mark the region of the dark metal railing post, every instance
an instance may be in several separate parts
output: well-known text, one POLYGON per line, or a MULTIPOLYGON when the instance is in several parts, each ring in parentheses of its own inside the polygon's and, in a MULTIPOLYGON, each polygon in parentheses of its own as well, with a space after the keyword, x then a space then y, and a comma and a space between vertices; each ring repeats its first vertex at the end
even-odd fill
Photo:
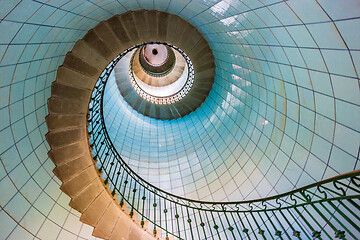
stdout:
MULTIPOLYGON (((108 79, 115 66, 125 55, 147 43, 128 48, 110 63, 101 75, 94 88, 89 105, 88 126, 89 140, 94 162, 105 180, 105 184, 109 183, 109 188, 113 197, 117 193, 122 207, 126 204, 132 218, 136 212, 141 220, 140 225, 144 228, 147 221, 152 228, 154 236, 158 237, 158 230, 162 230, 166 239, 172 236, 176 239, 222 239, 281 239, 294 237, 298 239, 322 239, 325 235, 326 239, 344 239, 348 237, 356 239, 360 236, 360 207, 359 203, 360 195, 360 170, 355 171, 329 179, 324 180, 289 192, 270 197, 248 201, 230 202, 210 202, 193 200, 171 194, 148 183, 130 168, 117 152, 107 131, 104 118, 103 107, 103 101, 108 79)), ((189 64, 189 77, 194 77, 193 67, 189 64)), ((176 46, 166 45, 178 50, 176 46)), ((185 58, 187 62, 191 60, 185 58)))

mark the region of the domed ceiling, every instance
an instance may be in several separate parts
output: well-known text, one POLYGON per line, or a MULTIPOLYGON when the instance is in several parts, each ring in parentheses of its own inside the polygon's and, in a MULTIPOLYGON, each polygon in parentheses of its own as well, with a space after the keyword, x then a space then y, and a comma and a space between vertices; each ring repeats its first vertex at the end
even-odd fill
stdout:
POLYGON ((142 9, 153 9, 177 15, 189 22, 199 30, 208 42, 213 52, 216 66, 215 82, 209 95, 197 110, 179 119, 166 121, 149 118, 137 113, 122 100, 114 81, 109 83, 106 96, 107 125, 118 150, 133 169, 152 183, 170 192, 195 199, 223 201, 249 199, 277 194, 326 178, 359 168, 360 122, 360 99, 359 82, 360 60, 360 6, 358 1, 254 1, 214 0, 180 1, 160 0, 115 1, 61 0, 51 1, 27 0, 3 0, 0 9, 0 187, 0 220, 1 224, 0 239, 93 239, 91 227, 79 222, 79 214, 68 206, 69 198, 59 190, 60 182, 52 172, 54 165, 47 155, 49 148, 45 140, 47 107, 51 83, 55 80, 57 68, 62 64, 65 55, 84 34, 100 22, 127 11, 142 9))
POLYGON ((112 78, 105 94, 105 118, 109 132, 120 154, 137 173, 153 184, 169 192, 193 199, 219 201, 232 201, 270 196, 297 188, 356 168, 360 138, 359 134, 358 105, 360 99, 358 77, 354 58, 350 49, 356 48, 341 20, 333 23, 323 4, 304 4, 276 2, 265 7, 258 2, 238 3, 223 1, 208 8, 204 4, 190 2, 186 8, 190 12, 181 16, 198 27, 211 46, 215 58, 216 72, 214 85, 205 102, 193 112, 179 119, 166 121, 148 118, 131 109, 121 97, 112 78), (248 10, 257 6, 255 11, 248 10))

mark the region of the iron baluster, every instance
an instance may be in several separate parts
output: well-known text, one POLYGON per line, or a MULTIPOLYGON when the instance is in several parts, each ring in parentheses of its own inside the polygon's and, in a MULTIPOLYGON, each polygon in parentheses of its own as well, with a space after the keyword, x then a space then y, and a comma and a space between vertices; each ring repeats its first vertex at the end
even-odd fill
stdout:
MULTIPOLYGON (((126 202, 131 209, 130 216, 136 212, 141 215, 141 224, 143 228, 146 220, 156 230, 164 230, 166 237, 171 235, 178 239, 188 239, 195 238, 215 239, 219 238, 230 239, 238 238, 245 239, 259 239, 258 231, 264 237, 269 235, 273 238, 285 236, 289 239, 291 234, 286 231, 291 229, 293 236, 299 239, 304 238, 310 239, 315 238, 321 239, 321 235, 325 234, 328 239, 334 237, 330 230, 335 232, 335 237, 344 239, 346 234, 354 238, 360 235, 360 228, 356 222, 360 221, 360 207, 357 201, 360 199, 359 180, 360 171, 356 171, 316 183, 279 195, 262 199, 227 203, 221 202, 205 202, 188 199, 166 192, 148 183, 139 176, 129 167, 116 150, 106 129, 103 112, 103 99, 108 79, 119 60, 129 52, 144 45, 140 44, 127 50, 122 53, 108 65, 95 85, 89 105, 89 112, 87 116, 89 139, 94 161, 102 172, 106 183, 109 181, 113 196, 117 193, 121 199, 121 207, 126 202), (266 228, 266 232, 262 232, 261 226, 266 228)), ((194 69, 190 64, 188 77, 194 77, 194 69)), ((166 103, 175 99, 170 99, 159 103, 166 103)), ((182 52, 174 46, 168 45, 176 50, 182 52)), ((192 86, 183 89, 188 92, 192 86)), ((184 57, 188 64, 190 60, 184 57)), ((153 97, 148 99, 155 101, 153 97)))

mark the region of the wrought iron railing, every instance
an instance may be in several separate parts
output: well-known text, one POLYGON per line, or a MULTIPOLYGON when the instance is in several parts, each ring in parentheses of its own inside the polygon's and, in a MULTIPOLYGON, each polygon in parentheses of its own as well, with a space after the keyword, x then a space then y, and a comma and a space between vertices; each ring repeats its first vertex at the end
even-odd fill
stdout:
POLYGON ((141 52, 143 51, 144 47, 138 49, 139 53, 138 55, 139 63, 140 66, 143 71, 149 75, 153 77, 163 77, 169 74, 173 69, 176 64, 176 59, 175 54, 171 47, 167 46, 168 55, 165 61, 167 63, 165 64, 159 68, 158 66, 152 66, 141 52))
POLYGON ((93 156, 105 182, 110 184, 109 188, 123 207, 125 203, 131 216, 136 215, 142 226, 149 221, 149 228, 153 229, 154 236, 159 237, 157 230, 162 229, 162 237, 166 239, 172 236, 176 239, 282 239, 360 239, 360 171, 352 172, 306 186, 290 192, 271 197, 248 201, 230 202, 205 202, 183 198, 164 191, 142 179, 138 174, 132 171, 116 150, 106 129, 103 114, 103 101, 105 86, 112 70, 119 60, 134 48, 131 48, 121 54, 109 64, 100 77, 95 86, 90 103, 88 120, 89 124, 90 143, 93 150, 93 156))
MULTIPOLYGON (((180 90, 173 94, 169 96, 161 97, 152 95, 142 89, 138 84, 135 79, 134 73, 132 67, 132 58, 130 62, 129 75, 130 81, 133 87, 139 96, 148 101, 152 103, 159 104, 172 104, 179 101, 185 97, 190 91, 194 83, 195 74, 194 73, 194 68, 192 63, 189 57, 179 48, 175 46, 166 43, 156 42, 151 42, 150 44, 163 44, 180 53, 185 60, 187 65, 188 73, 186 81, 184 85, 180 90)), ((138 45, 135 47, 141 47, 141 45, 138 45)), ((149 43, 142 44, 142 45, 149 44, 149 43)), ((131 57, 133 58, 135 54, 131 57)))

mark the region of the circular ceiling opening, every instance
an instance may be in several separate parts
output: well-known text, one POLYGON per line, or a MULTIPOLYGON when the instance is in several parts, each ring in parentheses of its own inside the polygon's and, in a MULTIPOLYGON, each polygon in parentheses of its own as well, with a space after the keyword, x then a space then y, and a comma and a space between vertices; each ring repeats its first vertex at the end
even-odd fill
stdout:
POLYGON ((144 57, 148 64, 159 67, 164 64, 167 60, 169 56, 169 52, 167 47, 165 45, 159 44, 148 44, 144 46, 142 54, 144 55, 144 57))
POLYGON ((204 102, 212 86, 214 73, 214 66, 211 51, 209 52, 207 47, 198 49, 202 51, 189 51, 192 59, 185 52, 189 46, 185 46, 183 50, 176 46, 165 42, 149 42, 136 45, 126 50, 122 55, 121 59, 114 68, 114 75, 118 89, 124 99, 131 107, 143 115, 159 119, 169 120, 178 118, 186 115, 193 111, 204 102), (204 53, 207 61, 203 61, 204 53))
MULTIPOLYGON (((184 98, 189 92, 194 82, 194 69, 190 58, 181 50, 173 46, 168 45, 164 44, 147 44, 143 47, 133 53, 130 63, 129 75, 131 83, 137 94, 147 101, 156 104, 172 104, 184 98), (171 68, 167 69, 164 74, 154 75, 145 67, 141 60, 143 56, 146 60, 150 57, 150 62, 155 63, 163 60, 156 56, 164 57, 164 51, 168 55, 172 55, 174 59, 171 68), (151 58, 154 54, 155 53, 155 57, 151 58)), ((162 67, 161 64, 157 69, 162 67)))

